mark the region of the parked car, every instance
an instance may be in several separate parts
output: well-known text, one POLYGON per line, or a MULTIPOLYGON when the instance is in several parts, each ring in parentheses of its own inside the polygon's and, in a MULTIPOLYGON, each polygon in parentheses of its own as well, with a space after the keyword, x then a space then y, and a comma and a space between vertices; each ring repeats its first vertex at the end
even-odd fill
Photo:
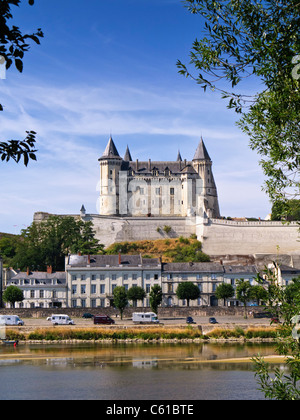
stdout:
POLYGON ((218 323, 215 317, 210 317, 209 319, 209 323, 214 324, 218 323))
POLYGON ((191 316, 188 316, 186 319, 186 323, 191 324, 196 324, 196 323, 191 316))
POLYGON ((88 318, 92 318, 95 316, 93 314, 89 313, 84 313, 82 317, 83 318, 90 319, 88 318))
POLYGON ((115 321, 111 318, 109 316, 103 315, 95 315, 94 318, 94 324, 115 324, 115 321))

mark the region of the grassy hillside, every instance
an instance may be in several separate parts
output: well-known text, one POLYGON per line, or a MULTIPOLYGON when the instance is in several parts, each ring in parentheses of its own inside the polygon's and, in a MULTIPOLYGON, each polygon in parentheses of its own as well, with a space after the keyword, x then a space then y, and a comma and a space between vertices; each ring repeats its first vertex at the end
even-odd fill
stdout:
POLYGON ((7 233, 0 232, 0 239, 5 238, 12 238, 20 236, 18 235, 7 233))
POLYGON ((201 243, 197 239, 180 237, 175 239, 145 240, 132 242, 122 242, 113 244, 105 250, 107 254, 117 254, 119 251, 124 254, 137 254, 141 253, 144 257, 161 258, 163 262, 202 262, 209 261, 209 256, 203 253, 201 249, 201 243))

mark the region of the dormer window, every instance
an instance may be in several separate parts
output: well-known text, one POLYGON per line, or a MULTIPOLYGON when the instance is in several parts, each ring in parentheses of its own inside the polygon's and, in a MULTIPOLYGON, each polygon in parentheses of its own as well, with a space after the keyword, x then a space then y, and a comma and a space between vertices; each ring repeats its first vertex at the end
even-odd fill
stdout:
POLYGON ((171 173, 168 167, 166 167, 164 171, 164 175, 166 176, 170 176, 170 172, 171 173))
POLYGON ((153 168, 152 171, 153 176, 158 176, 159 174, 159 170, 157 168, 153 168))

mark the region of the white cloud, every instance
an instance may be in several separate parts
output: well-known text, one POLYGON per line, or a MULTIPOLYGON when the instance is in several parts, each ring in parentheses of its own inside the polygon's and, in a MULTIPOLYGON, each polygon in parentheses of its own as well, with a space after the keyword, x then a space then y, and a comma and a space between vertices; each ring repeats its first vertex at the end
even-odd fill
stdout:
POLYGON ((191 159, 201 135, 203 136, 213 161, 221 208, 223 201, 229 214, 238 213, 244 205, 250 206, 260 188, 261 178, 257 172, 256 158, 248 148, 246 139, 234 125, 234 116, 224 108, 224 103, 220 104, 217 98, 180 90, 166 91, 149 86, 142 88, 115 84, 94 86, 77 85, 54 87, 43 84, 38 84, 23 76, 22 84, 7 80, 3 87, 1 102, 6 106, 1 118, 1 139, 20 138, 25 135, 25 130, 35 130, 38 134, 38 161, 30 163, 28 168, 12 163, 0 165, 1 194, 0 199, 0 231, 12 231, 11 226, 31 223, 33 213, 38 210, 61 213, 77 213, 83 203, 89 212, 96 212, 97 193, 95 189, 99 176, 98 159, 104 150, 109 134, 112 133, 120 153, 124 152, 129 138, 131 151, 140 160, 155 156, 159 160, 176 159, 178 147, 187 159, 191 159), (251 200, 246 201, 245 184, 246 179, 250 196, 251 200), (239 197, 245 197, 244 204, 238 205, 239 197))

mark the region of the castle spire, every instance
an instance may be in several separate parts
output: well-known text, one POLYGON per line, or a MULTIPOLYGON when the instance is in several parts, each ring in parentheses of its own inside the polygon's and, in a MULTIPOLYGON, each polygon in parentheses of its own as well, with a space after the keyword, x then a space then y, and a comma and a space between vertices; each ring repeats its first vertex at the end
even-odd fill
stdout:
POLYGON ((177 161, 182 161, 182 158, 179 150, 178 149, 177 161))
POLYGON ((108 143, 104 152, 102 156, 99 160, 101 159, 114 158, 120 158, 120 156, 117 149, 111 136, 110 137, 108 143))
POLYGON ((211 161, 210 157, 208 153, 204 143, 203 140, 202 135, 198 146, 195 153, 193 160, 207 160, 211 161))
POLYGON ((126 150, 124 157, 124 161, 126 161, 131 162, 132 160, 131 154, 129 149, 128 144, 126 150))

